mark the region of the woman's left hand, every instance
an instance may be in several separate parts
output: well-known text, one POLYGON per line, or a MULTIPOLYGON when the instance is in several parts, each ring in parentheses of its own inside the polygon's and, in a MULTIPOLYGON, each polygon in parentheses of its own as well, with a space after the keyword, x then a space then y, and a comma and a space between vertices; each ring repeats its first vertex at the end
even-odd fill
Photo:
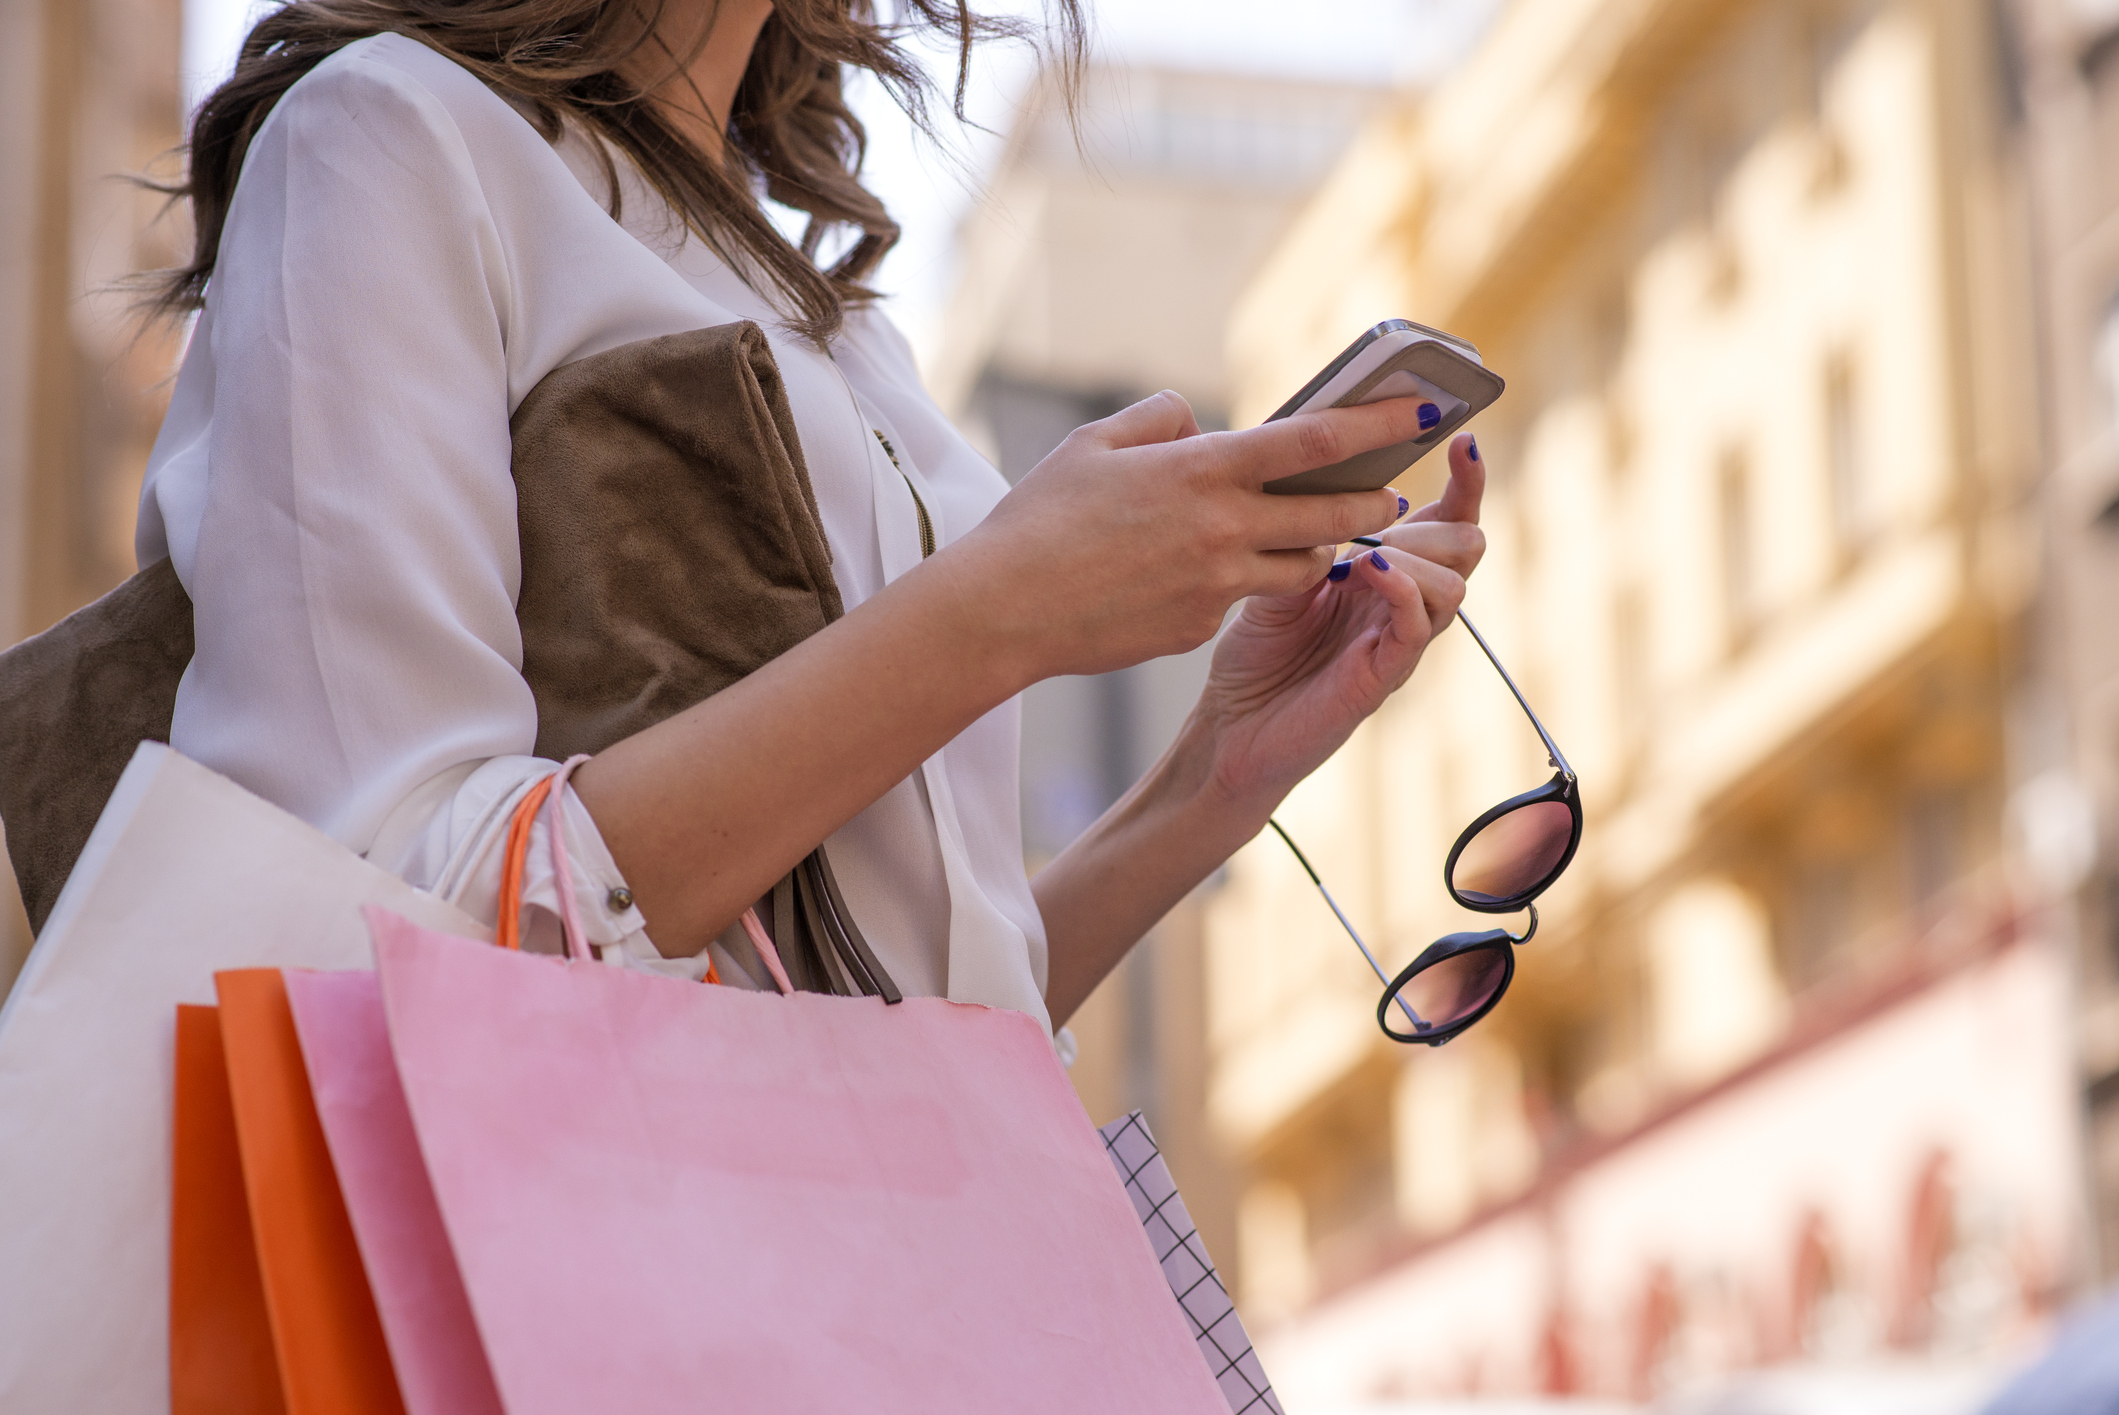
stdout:
POLYGON ((1213 737, 1213 789, 1224 799, 1259 802, 1268 809, 1334 752, 1412 673, 1430 640, 1450 624, 1486 544, 1477 522, 1486 476, 1473 438, 1463 434, 1449 448, 1450 480, 1441 497, 1379 535, 1387 549, 1363 548, 1312 590, 1288 596, 1250 599, 1217 643, 1196 719, 1213 737))

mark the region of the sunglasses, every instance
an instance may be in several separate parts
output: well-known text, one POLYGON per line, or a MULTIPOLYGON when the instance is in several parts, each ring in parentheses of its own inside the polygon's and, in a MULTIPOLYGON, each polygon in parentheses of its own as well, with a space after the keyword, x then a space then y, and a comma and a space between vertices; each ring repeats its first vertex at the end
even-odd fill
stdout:
POLYGON ((1534 901, 1559 878, 1574 857, 1581 838, 1583 819, 1575 773, 1484 637, 1460 610, 1457 616, 1500 675, 1542 740, 1556 773, 1549 783, 1496 805, 1478 817, 1457 837, 1444 864, 1444 881, 1451 898, 1465 909, 1490 915, 1528 910, 1528 925, 1520 935, 1501 928, 1450 934, 1433 942, 1394 977, 1387 974, 1334 899, 1309 860, 1277 820, 1267 821, 1293 854, 1386 988, 1377 1008, 1378 1025, 1392 1041, 1439 1046, 1453 1039, 1491 1012, 1507 990, 1515 971, 1514 947, 1531 939, 1539 923, 1534 901), (1410 1030, 1393 1027, 1392 1006, 1401 1012, 1410 1030))

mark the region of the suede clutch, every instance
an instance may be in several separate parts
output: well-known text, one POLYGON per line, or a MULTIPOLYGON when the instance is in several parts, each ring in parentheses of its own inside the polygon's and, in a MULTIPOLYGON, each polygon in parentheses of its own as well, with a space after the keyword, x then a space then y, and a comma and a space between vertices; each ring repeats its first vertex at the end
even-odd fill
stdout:
MULTIPOLYGON (((726 688, 844 613, 784 385, 762 330, 748 321, 626 344, 553 370, 526 396, 511 422, 522 574, 518 608, 526 677, 538 709, 537 754, 555 760, 599 751, 726 688)), ((194 652, 192 603, 167 559, 41 634, 0 654, 0 822, 33 929, 40 929, 138 742, 168 740, 178 683, 194 652)), ((793 983, 802 990, 899 995, 855 926, 821 845, 775 887, 768 925, 793 983)))

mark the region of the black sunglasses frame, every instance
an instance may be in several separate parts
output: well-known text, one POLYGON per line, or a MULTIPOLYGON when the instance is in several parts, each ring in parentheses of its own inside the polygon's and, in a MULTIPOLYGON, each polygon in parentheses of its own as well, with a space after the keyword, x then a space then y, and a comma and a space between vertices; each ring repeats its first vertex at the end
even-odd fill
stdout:
MULTIPOLYGON (((1492 664, 1539 735, 1556 774, 1547 784, 1503 801, 1480 815, 1456 837, 1443 866, 1444 884, 1454 902, 1471 911, 1493 914, 1529 910, 1528 927, 1519 935, 1502 928, 1454 933, 1433 942, 1393 978, 1388 976, 1323 883, 1314 867, 1277 820, 1267 821, 1291 851, 1386 988, 1377 1008, 1378 1027, 1394 1042, 1441 1046, 1487 1016, 1506 994, 1515 972, 1514 949, 1537 933, 1538 917, 1534 902, 1565 872, 1578 851, 1584 827, 1577 775, 1487 641, 1460 608, 1456 615, 1492 664), (1458 891, 1454 878, 1455 866, 1470 840, 1503 816, 1544 802, 1559 802, 1570 810, 1571 830, 1566 848, 1554 865, 1533 885, 1507 899, 1469 898, 1458 891), (1413 978, 1443 962, 1478 951, 1501 949, 1504 967, 1499 983, 1474 1013, 1439 1029, 1421 1020, 1400 994, 1413 978), (1394 1002, 1414 1028, 1408 1033, 1392 1028, 1388 1012, 1394 1002)), ((1378 544, 1366 538, 1355 538, 1359 544, 1378 544)))
POLYGON ((1533 905, 1531 926, 1520 936, 1498 929, 1450 934, 1431 944, 1390 982, 1377 1007, 1377 1023, 1385 1035, 1395 1042, 1439 1046, 1459 1035, 1491 1012, 1506 992, 1515 971, 1514 946, 1527 941, 1536 932, 1536 913, 1533 905), (1400 1032, 1391 1026, 1389 1011, 1393 1003, 1399 1003, 1399 993, 1416 976, 1448 960, 1483 950, 1499 950, 1505 967, 1500 981, 1479 1009, 1445 1028, 1436 1028, 1417 1022, 1413 1032, 1400 1032))
POLYGON ((1526 907, 1566 870, 1579 847, 1583 829, 1583 819, 1576 779, 1560 771, 1547 784, 1498 804, 1474 820, 1455 840, 1444 864, 1444 884, 1454 902, 1468 910, 1485 913, 1514 913, 1526 907), (1568 807, 1572 823, 1570 838, 1562 856, 1539 882, 1524 891, 1502 899, 1474 898, 1460 892, 1453 877, 1461 853, 1488 825, 1518 810, 1547 802, 1560 802, 1568 807))

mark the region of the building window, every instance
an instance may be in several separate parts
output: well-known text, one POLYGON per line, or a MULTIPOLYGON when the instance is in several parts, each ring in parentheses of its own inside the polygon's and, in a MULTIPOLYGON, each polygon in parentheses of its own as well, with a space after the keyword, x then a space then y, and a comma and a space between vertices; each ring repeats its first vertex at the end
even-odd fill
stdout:
POLYGON ((1814 8, 1805 21, 1805 94, 1813 139, 1811 191, 1813 198, 1824 198, 1845 186, 1849 171, 1849 156, 1832 112, 1831 91, 1834 75, 1857 33, 1860 17, 1829 1, 1814 8))
POLYGON ((1785 918, 1786 922, 1780 950, 1792 991, 1802 991, 1826 979, 1844 959, 1845 951, 1856 930, 1858 905, 1857 874, 1853 862, 1831 858, 1806 861, 1796 872, 1785 918))
POLYGON ((1623 407, 1616 391, 1607 391, 1603 408, 1603 424, 1606 470, 1614 490, 1623 490, 1632 471, 1636 438, 1632 421, 1623 407))
POLYGON ((1240 1199, 1237 1220, 1243 1299, 1246 1316, 1255 1312, 1261 1325, 1285 1319, 1309 1303, 1315 1290, 1304 1201, 1292 1185, 1279 1181, 1264 1181, 1250 1187, 1240 1199))
POLYGON ((1949 789, 1933 789, 1913 794, 1904 808, 1905 854, 1909 902, 1918 920, 1925 917, 1963 870, 1965 823, 1968 813, 1962 792, 1949 789))
POLYGON ((1852 359, 1843 354, 1833 357, 1826 366, 1824 397, 1825 461, 1833 535, 1843 563, 1859 556, 1870 529, 1869 491, 1865 483, 1858 416, 1856 371, 1852 359))
POLYGON ((1741 449, 1731 449, 1722 456, 1717 475, 1717 511, 1721 560, 1722 595, 1731 649, 1740 648, 1754 630, 1757 617, 1757 590, 1752 521, 1749 459, 1741 449))
POLYGON ((1792 1347, 1798 1353, 1820 1362, 1845 1362, 1873 1350, 1876 1344, 1875 1315, 1870 1302, 1848 1282, 1831 1228, 1822 1215, 1814 1211, 1806 1216, 1798 1232, 1796 1260, 1792 1285, 1792 1347))

